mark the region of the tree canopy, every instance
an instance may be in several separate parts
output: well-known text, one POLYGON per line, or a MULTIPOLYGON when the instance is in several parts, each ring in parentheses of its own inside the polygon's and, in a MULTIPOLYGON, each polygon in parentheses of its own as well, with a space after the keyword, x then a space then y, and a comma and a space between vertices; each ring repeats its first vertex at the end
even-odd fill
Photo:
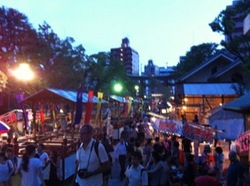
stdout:
POLYGON ((243 34, 243 26, 240 27, 236 25, 238 21, 242 22, 243 24, 243 21, 250 12, 250 0, 246 0, 244 1, 239 1, 234 4, 235 5, 229 6, 225 9, 226 10, 221 11, 219 15, 214 19, 214 21, 209 24, 213 32, 217 32, 224 35, 225 39, 221 41, 221 45, 225 47, 228 51, 240 59, 243 63, 245 67, 249 74, 250 68, 250 36, 248 35, 243 34), (235 34, 236 32, 241 33, 239 34, 235 34))
POLYGON ((99 54, 94 54, 89 57, 87 61, 86 68, 85 79, 84 83, 86 87, 86 88, 104 92, 107 94, 115 94, 112 91, 114 87, 113 87, 115 82, 119 82, 122 83, 123 87, 123 93, 126 93, 126 95, 130 95, 133 90, 134 86, 134 84, 131 79, 127 76, 125 68, 122 62, 122 61, 119 60, 111 56, 110 53, 97 53, 99 54))
MULTIPOLYGON (((27 17, 23 14, 12 8, 8 9, 4 7, 0 7, 0 58, 1 64, 0 71, 4 74, 0 77, 8 77, 8 82, 7 86, 14 92, 19 90, 20 88, 25 92, 31 94, 42 88, 49 87, 67 89, 76 89, 80 83, 84 83, 85 89, 92 89, 96 91, 108 91, 111 81, 117 80, 121 80, 128 89, 132 86, 130 81, 126 75, 125 70, 121 62, 111 58, 109 54, 94 54, 90 56, 86 56, 84 47, 81 45, 75 46, 75 40, 71 36, 61 40, 58 35, 53 30, 49 24, 45 22, 39 25, 38 30, 35 30, 29 22, 27 17), (19 82, 9 73, 9 69, 14 69, 21 61, 29 64, 36 75, 36 79, 32 82, 23 84, 19 82), (10 86, 19 84, 17 86, 10 86)), ((2 79, 6 84, 7 82, 6 78, 2 79)))
POLYGON ((10 108, 10 100, 15 100, 15 94, 21 91, 28 95, 29 95, 47 87, 65 89, 76 90, 79 85, 83 84, 86 92, 91 89, 95 91, 102 91, 106 96, 113 93, 112 91, 114 82, 119 82, 123 84, 123 91, 124 95, 129 95, 133 92, 134 84, 126 74, 125 69, 121 62, 111 57, 109 53, 92 54, 91 56, 86 55, 84 47, 81 45, 76 45, 73 37, 67 37, 63 40, 56 34, 48 23, 44 22, 38 25, 38 30, 34 29, 31 23, 29 23, 28 18, 23 14, 14 9, 10 8, 0 7, 0 86, 1 100, 9 100, 8 104, 10 108), (18 67, 20 63, 27 63, 35 74, 35 78, 32 81, 22 82, 14 77, 11 71, 18 67))
POLYGON ((176 78, 180 77, 193 69, 197 66, 204 62, 210 58, 218 51, 217 46, 218 48, 218 44, 212 43, 204 43, 196 46, 192 46, 190 50, 190 51, 187 52, 183 60, 178 63, 177 66, 174 67, 176 74, 176 78))

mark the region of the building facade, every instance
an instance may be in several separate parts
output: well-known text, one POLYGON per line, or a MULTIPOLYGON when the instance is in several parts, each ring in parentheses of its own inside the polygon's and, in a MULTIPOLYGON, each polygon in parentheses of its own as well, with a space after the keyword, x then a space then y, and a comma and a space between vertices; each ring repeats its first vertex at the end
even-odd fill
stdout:
POLYGON ((112 56, 123 62, 124 66, 125 66, 126 72, 129 75, 139 75, 139 56, 138 52, 134 50, 134 49, 130 47, 129 40, 128 38, 123 38, 122 41, 121 47, 117 48, 112 48, 111 51, 111 56, 112 56))

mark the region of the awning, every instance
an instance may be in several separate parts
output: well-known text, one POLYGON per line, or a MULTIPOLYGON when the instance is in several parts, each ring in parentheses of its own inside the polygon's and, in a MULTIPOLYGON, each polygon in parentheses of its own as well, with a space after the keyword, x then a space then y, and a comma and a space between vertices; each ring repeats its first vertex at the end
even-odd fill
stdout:
POLYGON ((245 95, 238 98, 233 101, 227 103, 222 106, 223 109, 235 111, 250 111, 250 92, 246 94, 245 95))
POLYGON ((234 89, 233 88, 233 84, 231 83, 203 83, 205 84, 197 83, 192 83, 190 84, 183 84, 183 87, 184 95, 234 95, 236 94, 234 89))
POLYGON ((126 103, 127 102, 125 97, 114 95, 112 95, 109 97, 117 101, 122 103, 126 103))
MULTIPOLYGON (((22 102, 26 103, 27 102, 38 101, 42 100, 43 101, 60 100, 58 101, 63 100, 65 99, 68 100, 72 102, 76 102, 77 98, 77 93, 76 91, 57 89, 49 88, 45 88, 47 89, 44 89, 27 97, 20 102, 22 102)), ((88 95, 87 93, 83 93, 82 100, 83 103, 87 103, 88 101, 88 95)), ((92 102, 97 103, 98 101, 98 99, 95 95, 92 102)), ((106 101, 102 99, 102 103, 106 103, 106 101)))

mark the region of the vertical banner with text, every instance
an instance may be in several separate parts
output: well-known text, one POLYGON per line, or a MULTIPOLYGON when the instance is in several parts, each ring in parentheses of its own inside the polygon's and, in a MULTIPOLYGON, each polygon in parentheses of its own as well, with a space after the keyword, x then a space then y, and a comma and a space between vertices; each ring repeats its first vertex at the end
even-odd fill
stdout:
POLYGON ((93 101, 94 93, 92 90, 89 90, 88 95, 88 101, 86 107, 85 120, 84 124, 89 124, 91 117, 92 109, 93 105, 93 101))
POLYGON ((80 124, 82 117, 83 108, 82 107, 82 97, 83 91, 83 87, 82 85, 78 88, 77 92, 76 105, 76 111, 74 124, 80 124))
POLYGON ((98 92, 98 99, 96 113, 95 119, 95 123, 96 127, 98 123, 98 119, 100 114, 101 106, 103 95, 103 93, 102 92, 98 92))
POLYGON ((24 124, 25 132, 27 130, 28 120, 28 118, 26 110, 24 104, 21 102, 24 98, 24 93, 18 93, 20 94, 16 94, 16 99, 18 103, 19 103, 23 113, 24 124))

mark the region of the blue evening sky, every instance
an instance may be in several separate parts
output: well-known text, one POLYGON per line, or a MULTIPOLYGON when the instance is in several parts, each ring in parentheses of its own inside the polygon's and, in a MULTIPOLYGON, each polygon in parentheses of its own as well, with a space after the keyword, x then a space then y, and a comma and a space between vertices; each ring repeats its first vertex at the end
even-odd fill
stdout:
POLYGON ((62 39, 68 36, 73 37, 76 41, 75 45, 82 44, 86 50, 86 54, 89 55, 103 51, 110 51, 110 49, 120 47, 122 38, 128 37, 130 41, 130 46, 138 52, 140 57, 140 63, 142 68, 151 58, 157 66, 171 66, 176 65, 179 61, 179 57, 186 54, 192 46, 208 42, 214 42, 219 44, 224 37, 218 33, 213 32, 208 24, 212 22, 227 5, 231 5, 233 0, 0 0, 0 5, 13 8, 24 14, 28 17, 30 23, 36 28, 45 21, 50 25, 56 34, 62 39))

